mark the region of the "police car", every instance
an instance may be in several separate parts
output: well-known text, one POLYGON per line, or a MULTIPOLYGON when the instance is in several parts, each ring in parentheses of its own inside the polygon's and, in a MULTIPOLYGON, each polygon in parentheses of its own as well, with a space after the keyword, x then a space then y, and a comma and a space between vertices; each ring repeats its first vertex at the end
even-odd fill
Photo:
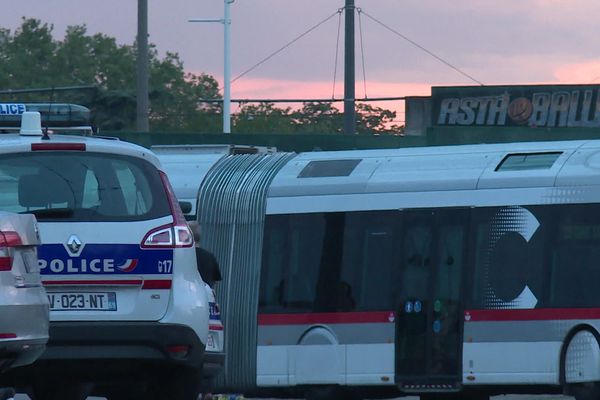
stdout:
MULTIPOLYGON (((0 177, 0 210, 34 214, 38 220, 42 244, 38 253, 40 268, 50 305, 50 339, 47 349, 38 362, 26 370, 16 369, 11 377, 17 386, 30 386, 30 395, 36 399, 85 399, 88 394, 105 396, 111 399, 196 399, 201 379, 203 357, 208 336, 209 308, 207 294, 196 268, 193 238, 166 176, 153 153, 137 145, 95 137, 49 134, 40 128, 40 113, 24 111, 20 133, 0 135, 0 177)), ((22 107, 4 107, 8 110, 22 107)))

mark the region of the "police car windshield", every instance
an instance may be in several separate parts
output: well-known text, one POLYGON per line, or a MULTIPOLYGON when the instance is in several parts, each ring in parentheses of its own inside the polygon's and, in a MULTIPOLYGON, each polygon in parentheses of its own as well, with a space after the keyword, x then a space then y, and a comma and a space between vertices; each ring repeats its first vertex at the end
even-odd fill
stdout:
POLYGON ((58 151, 54 152, 34 152, 0 155, 0 210, 22 213, 34 213, 40 220, 105 221, 132 221, 159 218, 170 214, 170 210, 159 174, 156 168, 146 161, 132 157, 102 153, 58 151))

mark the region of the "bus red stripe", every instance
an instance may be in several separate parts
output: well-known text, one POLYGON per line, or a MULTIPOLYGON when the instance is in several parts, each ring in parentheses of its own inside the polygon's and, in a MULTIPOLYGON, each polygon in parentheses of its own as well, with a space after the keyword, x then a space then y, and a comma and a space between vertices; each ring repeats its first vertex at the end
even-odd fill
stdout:
POLYGON ((321 323, 326 324, 370 323, 387 323, 394 322, 395 316, 394 312, 390 311, 385 311, 381 312, 351 312, 329 313, 308 313, 286 314, 258 314, 258 325, 302 325, 317 324, 321 323))
MULTIPOLYGON (((466 322, 489 321, 513 321, 558 320, 593 319, 600 319, 600 308, 549 308, 545 309, 537 309, 487 310, 468 310, 464 312, 466 322)), ((305 313, 283 314, 258 314, 258 325, 305 325, 322 323, 327 324, 358 323, 381 323, 394 322, 395 314, 389 310, 385 312, 355 312, 333 313, 305 313)))
POLYGON ((465 310, 464 315, 465 321, 469 322, 484 321, 505 321, 564 320, 591 319, 600 319, 600 308, 547 308, 545 309, 527 309, 483 310, 465 310))

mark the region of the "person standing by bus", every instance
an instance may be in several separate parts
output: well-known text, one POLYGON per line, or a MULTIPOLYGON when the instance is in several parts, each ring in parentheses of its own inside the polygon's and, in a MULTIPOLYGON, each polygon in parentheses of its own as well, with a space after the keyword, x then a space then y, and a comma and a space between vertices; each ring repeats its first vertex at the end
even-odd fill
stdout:
POLYGON ((213 290, 216 283, 222 280, 222 278, 218 262, 215 256, 209 251, 201 247, 200 246, 200 227, 198 223, 194 221, 192 221, 188 224, 193 234, 195 242, 197 263, 198 270, 204 282, 208 284, 213 290))
MULTIPOLYGON (((200 247, 200 226, 195 220, 188 223, 194 237, 196 253, 197 267, 203 281, 214 291, 215 285, 218 282, 222 280, 218 262, 215 256, 209 251, 200 247)), ((201 399, 204 400, 213 400, 214 398, 212 392, 214 388, 214 377, 205 381, 206 383, 201 399)))

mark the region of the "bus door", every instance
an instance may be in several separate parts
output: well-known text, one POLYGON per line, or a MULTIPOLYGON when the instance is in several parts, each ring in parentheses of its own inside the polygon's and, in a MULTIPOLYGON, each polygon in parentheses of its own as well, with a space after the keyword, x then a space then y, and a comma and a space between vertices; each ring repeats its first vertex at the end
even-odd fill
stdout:
POLYGON ((425 390, 442 391, 456 390, 461 381, 461 296, 462 276, 465 266, 466 256, 465 252, 468 210, 463 209, 429 210, 404 212, 404 227, 401 242, 402 249, 399 300, 396 323, 396 380, 402 391, 421 391, 425 390))

